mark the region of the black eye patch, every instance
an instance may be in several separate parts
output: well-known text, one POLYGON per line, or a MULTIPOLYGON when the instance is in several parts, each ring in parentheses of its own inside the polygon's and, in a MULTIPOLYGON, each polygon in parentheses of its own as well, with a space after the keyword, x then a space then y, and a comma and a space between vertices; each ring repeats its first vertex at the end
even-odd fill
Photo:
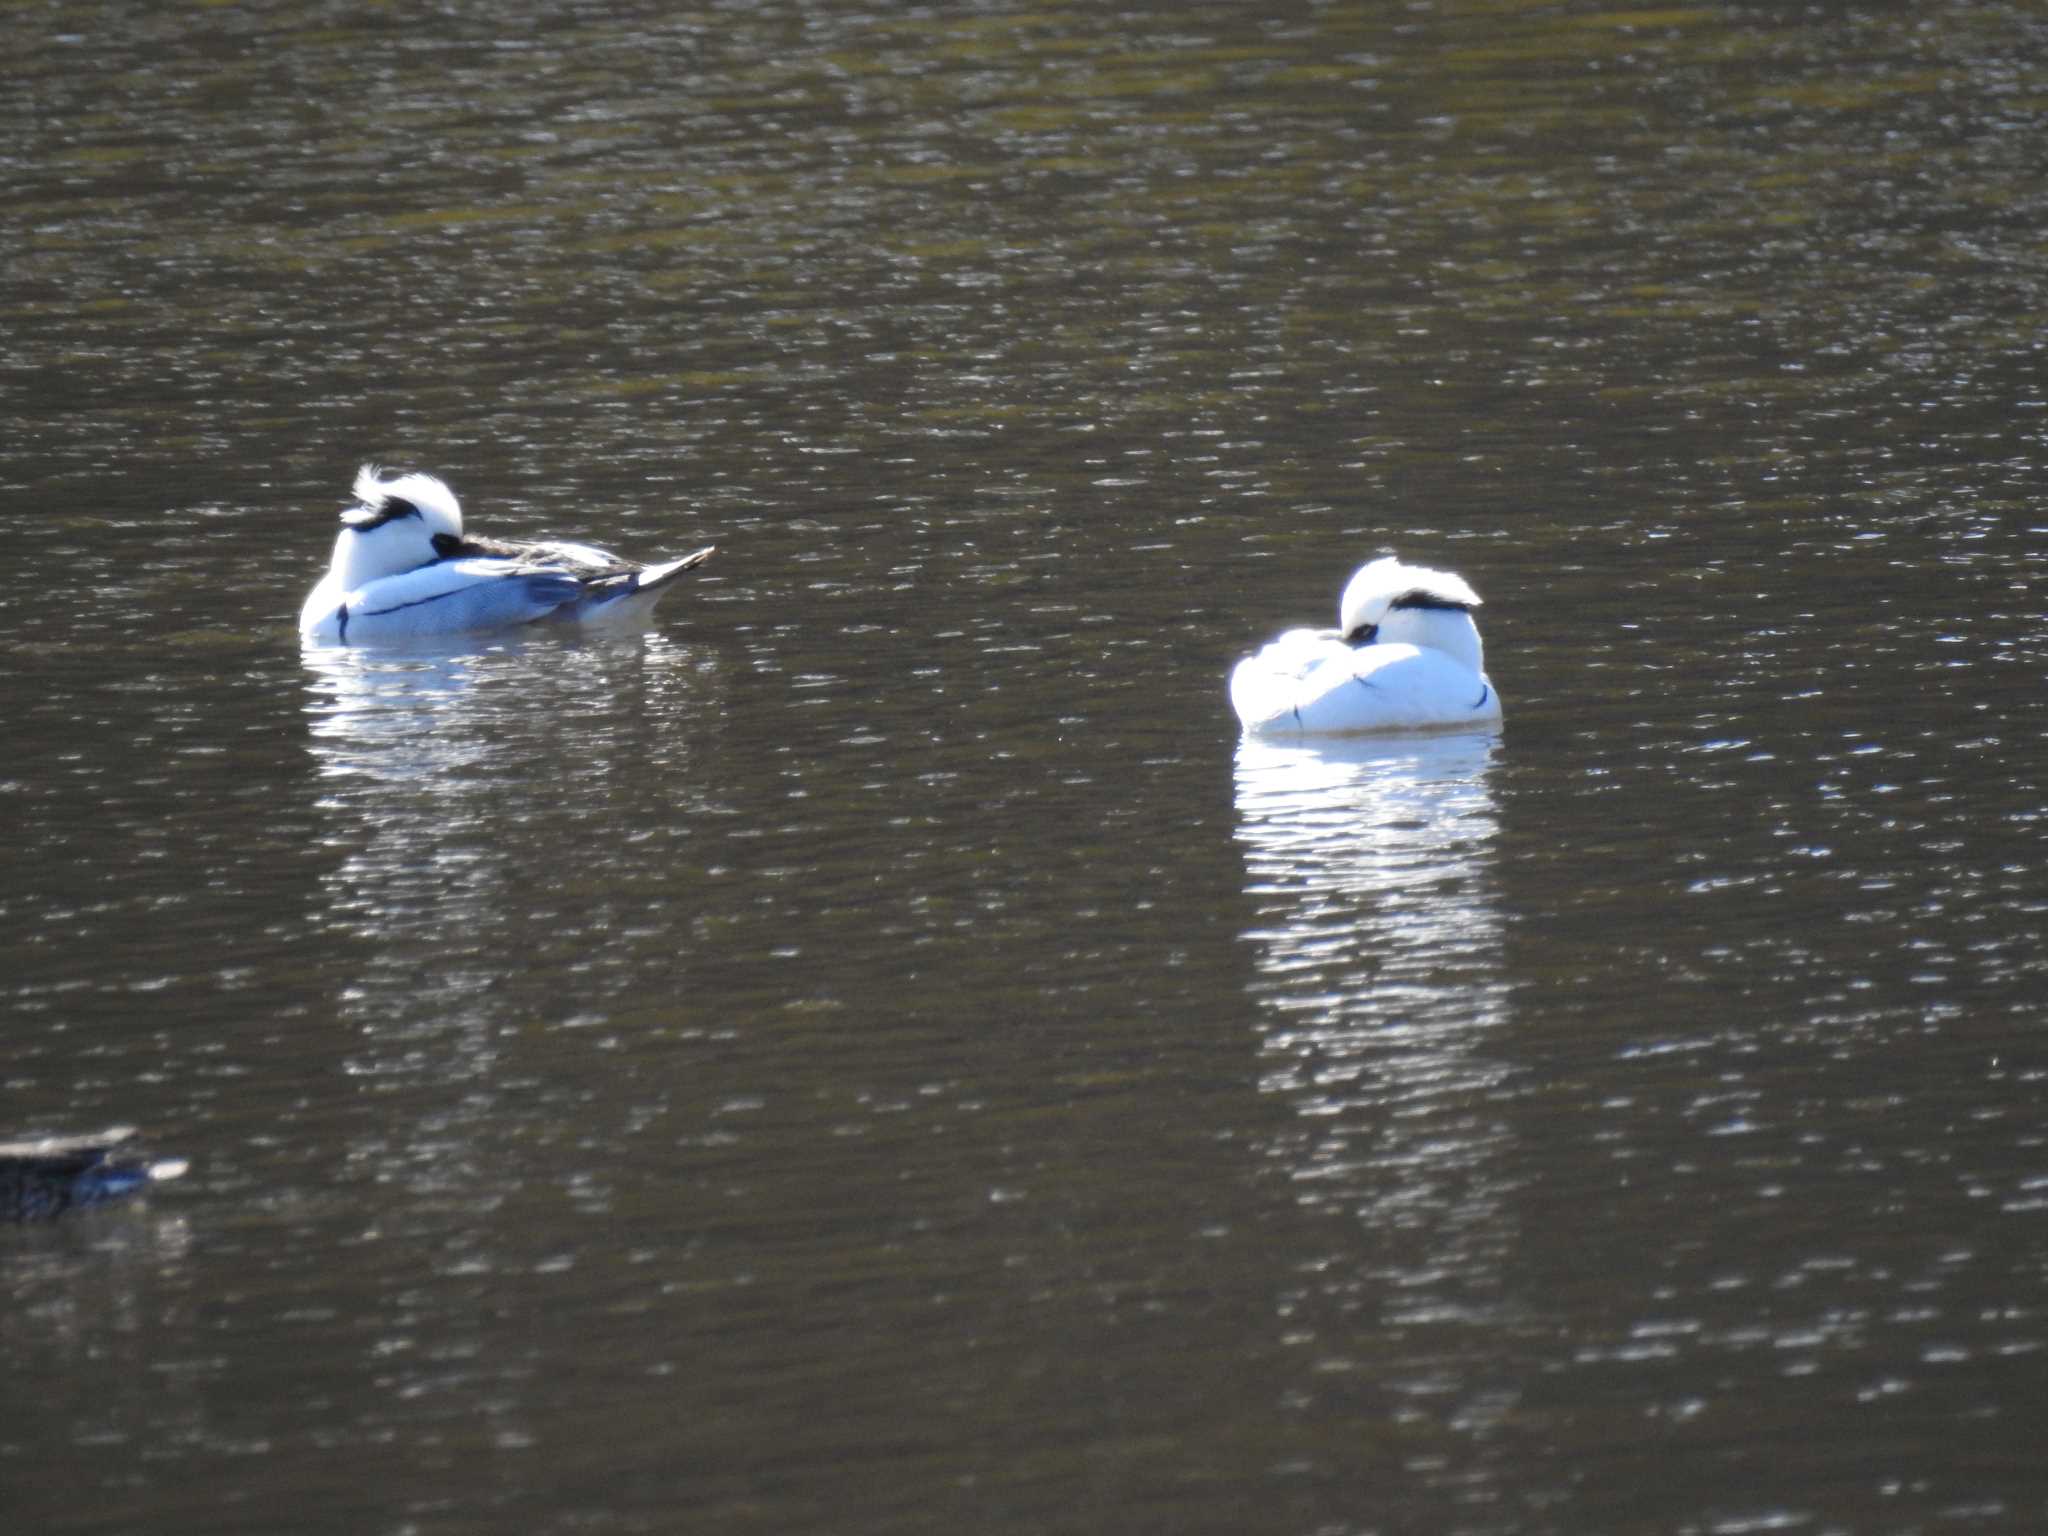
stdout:
POLYGON ((345 524, 359 532, 371 531, 397 519, 421 516, 420 510, 416 504, 399 497, 387 496, 379 506, 351 508, 341 514, 341 519, 345 524))
POLYGON ((1469 611, 1469 605, 1447 599, 1422 589, 1413 589, 1393 599, 1390 605, 1392 609, 1411 609, 1469 611))

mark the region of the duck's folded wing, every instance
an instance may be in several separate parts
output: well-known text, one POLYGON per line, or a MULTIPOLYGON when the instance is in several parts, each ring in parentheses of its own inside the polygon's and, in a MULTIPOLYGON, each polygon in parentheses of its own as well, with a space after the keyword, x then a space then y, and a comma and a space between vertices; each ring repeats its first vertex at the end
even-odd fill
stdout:
POLYGON ((1422 729, 1483 723, 1500 717, 1500 705, 1487 679, 1438 651, 1396 643, 1358 647, 1347 657, 1333 657, 1314 667, 1295 684, 1293 706, 1284 720, 1271 720, 1266 729, 1292 729, 1312 734, 1341 734, 1422 729))
POLYGON ((1352 651, 1331 631, 1296 629, 1285 632, 1237 665, 1230 678, 1231 699, 1244 727, 1256 731, 1285 719, 1289 721, 1302 696, 1301 682, 1326 662, 1348 667, 1352 651))
POLYGON ((503 539, 474 534, 463 536, 440 534, 433 539, 434 548, 446 559, 482 557, 511 561, 524 566, 554 568, 587 580, 629 573, 638 567, 601 548, 585 544, 556 540, 532 541, 503 539))
POLYGON ((494 558, 475 558, 442 561, 372 583, 345 595, 333 613, 307 631, 311 638, 346 644, 371 643, 517 626, 535 621, 578 599, 583 584, 570 573, 494 558))

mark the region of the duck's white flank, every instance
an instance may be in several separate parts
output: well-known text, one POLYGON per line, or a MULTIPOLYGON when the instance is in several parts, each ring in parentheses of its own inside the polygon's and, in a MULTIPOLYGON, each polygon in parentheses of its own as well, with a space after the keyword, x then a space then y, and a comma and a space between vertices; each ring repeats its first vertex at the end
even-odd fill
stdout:
POLYGON ((1335 630, 1291 629, 1236 666, 1229 681, 1232 702, 1245 732, 1259 736, 1344 735, 1486 724, 1501 719, 1500 696, 1484 672, 1482 643, 1472 612, 1482 601, 1462 577, 1382 557, 1360 568, 1347 584, 1340 602, 1340 627, 1335 630))
POLYGON ((329 569, 308 596, 299 619, 301 636, 314 644, 364 644, 517 626, 542 621, 565 621, 586 627, 619 628, 644 622, 675 577, 710 558, 712 547, 657 566, 642 566, 586 544, 494 540, 466 535, 459 501, 445 483, 430 474, 412 473, 385 479, 373 465, 364 465, 353 484, 357 503, 344 510, 329 569))

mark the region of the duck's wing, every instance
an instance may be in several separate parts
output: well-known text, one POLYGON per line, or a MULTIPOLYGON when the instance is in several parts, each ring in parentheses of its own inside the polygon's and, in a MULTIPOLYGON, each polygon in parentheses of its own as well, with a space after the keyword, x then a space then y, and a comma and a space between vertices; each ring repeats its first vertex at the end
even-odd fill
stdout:
POLYGON ((486 558, 510 561, 523 568, 561 571, 588 582, 638 571, 639 566, 601 548, 575 542, 547 540, 534 541, 502 539, 472 534, 457 537, 443 533, 432 540, 436 551, 444 559, 486 558))
POLYGON ((444 559, 342 594, 334 608, 303 629, 308 639, 324 643, 373 644, 431 636, 516 627, 545 617, 583 595, 584 583, 566 570, 499 557, 444 559))
POLYGON ((497 563, 522 577, 557 576, 576 582, 579 594, 574 601, 563 600, 542 616, 559 618, 590 627, 622 628, 645 620, 670 582, 709 559, 716 547, 705 547, 676 560, 644 567, 595 546, 565 541, 514 541, 470 534, 460 539, 444 534, 433 541, 444 558, 429 570, 476 560, 497 563))
POLYGON ((1296 681, 1289 710, 1263 724, 1264 733, 1342 735, 1486 724, 1501 718, 1500 701, 1486 678, 1438 650, 1395 642, 1348 648, 1345 655, 1324 659, 1296 681))
POLYGON ((1236 665, 1230 679, 1231 701, 1245 729, 1255 732, 1288 721, 1300 701, 1302 681, 1324 664, 1344 664, 1352 653, 1335 631, 1300 628, 1287 631, 1236 665))

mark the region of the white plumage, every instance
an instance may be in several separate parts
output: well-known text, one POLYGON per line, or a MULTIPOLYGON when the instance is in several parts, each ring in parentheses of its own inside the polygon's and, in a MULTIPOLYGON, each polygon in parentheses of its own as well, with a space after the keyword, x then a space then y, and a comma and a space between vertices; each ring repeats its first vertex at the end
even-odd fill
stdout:
POLYGON ((1339 735, 1488 724, 1502 718, 1499 696, 1484 671, 1482 644, 1471 612, 1482 600, 1461 577, 1384 557, 1359 568, 1345 588, 1340 604, 1340 627, 1335 630, 1291 629, 1236 666, 1230 680, 1231 699, 1246 733, 1262 736, 1339 735))
POLYGON ((310 643, 364 644, 518 626, 539 621, 565 621, 589 628, 623 628, 645 621, 672 579, 711 556, 711 546, 662 565, 641 566, 589 545, 548 541, 508 541, 465 535, 459 502, 444 482, 417 472, 384 480, 374 465, 364 465, 353 483, 357 504, 345 510, 328 571, 308 596, 300 616, 300 635, 310 643))

